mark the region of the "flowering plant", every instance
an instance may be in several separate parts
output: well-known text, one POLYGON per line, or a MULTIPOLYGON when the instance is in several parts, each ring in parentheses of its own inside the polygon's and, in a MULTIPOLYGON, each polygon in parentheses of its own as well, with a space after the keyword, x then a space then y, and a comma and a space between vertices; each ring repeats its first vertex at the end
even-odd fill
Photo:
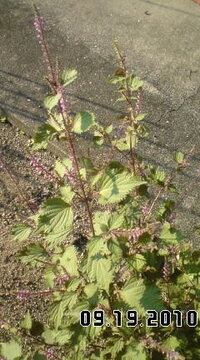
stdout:
POLYGON ((199 252, 186 243, 183 234, 170 223, 175 202, 166 198, 167 193, 175 191, 175 173, 183 170, 191 154, 186 156, 180 152, 174 156, 176 165, 174 172, 167 174, 163 171, 148 164, 138 156, 137 144, 140 138, 148 135, 146 124, 146 114, 142 113, 142 80, 128 72, 125 59, 115 41, 114 48, 119 61, 119 66, 113 76, 108 79, 111 84, 117 84, 120 96, 118 100, 127 103, 127 110, 115 123, 104 126, 97 121, 94 114, 88 111, 80 112, 73 116, 68 102, 65 97, 65 88, 77 78, 77 71, 73 69, 61 71, 57 62, 54 70, 45 39, 43 21, 36 7, 35 25, 38 41, 42 48, 48 71, 47 81, 52 91, 43 101, 48 114, 48 121, 39 127, 35 135, 33 148, 36 150, 45 149, 49 141, 58 140, 65 144, 67 156, 56 162, 53 175, 35 157, 31 156, 31 164, 37 171, 55 185, 56 196, 45 201, 38 207, 32 207, 33 214, 25 222, 17 224, 13 230, 13 241, 24 241, 32 239, 19 255, 24 263, 43 268, 46 289, 36 293, 24 290, 17 293, 17 298, 22 300, 39 295, 52 295, 52 302, 49 309, 49 323, 44 325, 41 320, 37 328, 29 312, 21 324, 21 329, 11 330, 3 320, 1 325, 12 333, 11 341, 0 344, 0 354, 6 360, 23 359, 43 360, 48 359, 118 359, 127 360, 137 358, 141 360, 172 359, 197 359, 199 355, 198 340, 199 285, 198 281, 199 263, 199 252), (92 139, 89 154, 81 157, 77 150, 79 135, 89 132, 92 139), (26 349, 27 343, 22 346, 24 333, 38 337, 33 350, 26 349), (81 208, 84 218, 84 225, 77 238, 75 215, 79 214, 81 208), (101 153, 101 161, 95 161, 95 156, 89 156, 93 150, 101 153))

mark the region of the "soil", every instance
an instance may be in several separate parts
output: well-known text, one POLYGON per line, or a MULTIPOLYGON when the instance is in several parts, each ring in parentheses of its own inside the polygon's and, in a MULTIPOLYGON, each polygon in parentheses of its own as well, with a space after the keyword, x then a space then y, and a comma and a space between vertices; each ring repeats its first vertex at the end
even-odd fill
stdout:
MULTIPOLYGON (((28 290, 37 291, 43 287, 41 280, 41 272, 23 264, 15 257, 22 245, 22 244, 11 241, 11 228, 18 220, 22 221, 25 216, 30 215, 30 211, 22 200, 19 195, 19 186, 27 200, 31 199, 39 203, 52 194, 52 185, 43 177, 38 175, 30 165, 28 157, 30 149, 27 146, 27 136, 22 134, 8 123, 4 124, 0 124, 0 137, 1 149, 0 158, 5 166, 14 177, 16 184, 13 184, 5 168, 0 168, 0 226, 0 270, 0 320, 8 322, 15 326, 22 320, 25 313, 29 310, 33 317, 39 320, 39 314, 45 313, 47 299, 34 298, 24 301, 16 299, 16 295, 10 294, 19 290, 28 290)), ((55 159, 54 155, 47 153, 43 153, 41 159, 45 166, 50 169, 55 159)), ((0 340, 6 335, 0 330, 0 340)))

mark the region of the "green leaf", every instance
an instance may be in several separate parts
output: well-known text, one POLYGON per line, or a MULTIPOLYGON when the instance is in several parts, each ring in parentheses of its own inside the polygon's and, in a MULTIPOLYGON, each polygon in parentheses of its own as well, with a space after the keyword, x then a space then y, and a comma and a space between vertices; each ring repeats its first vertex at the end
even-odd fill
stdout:
POLYGON ((63 230, 55 232, 53 231, 50 233, 45 235, 45 239, 47 243, 48 243, 51 248, 59 245, 66 240, 68 235, 72 232, 73 229, 72 224, 71 224, 63 230))
POLYGON ((122 289, 123 290, 119 291, 121 298, 130 306, 138 311, 141 316, 145 316, 146 314, 146 310, 150 310, 153 309, 157 311, 160 311, 164 309, 164 307, 159 288, 155 285, 151 285, 145 284, 146 283, 142 280, 136 280, 133 278, 128 281, 122 289))
POLYGON ((33 229, 29 225, 25 223, 19 222, 12 228, 12 239, 16 241, 22 241, 27 240, 33 229))
POLYGON ((95 117, 93 113, 89 112, 80 112, 75 116, 72 131, 78 134, 80 134, 89 130, 95 123, 95 117))
POLYGON ((27 330, 30 330, 32 326, 32 320, 30 314, 30 312, 28 311, 21 323, 21 327, 27 330))
POLYGON ((67 232, 73 221, 73 213, 71 208, 69 204, 62 199, 58 197, 50 199, 49 199, 43 203, 39 212, 38 225, 38 231, 48 234, 51 232, 56 233, 64 232, 66 229, 66 233, 67 232))
POLYGON ((147 113, 143 113, 145 114, 139 114, 135 119, 136 122, 139 121, 143 120, 147 115, 147 113))
POLYGON ((57 330, 55 333, 55 339, 58 344, 62 346, 63 345, 68 344, 70 339, 73 334, 71 331, 66 328, 62 330, 57 330))
POLYGON ((63 200, 69 203, 71 203, 72 200, 75 194, 72 189, 71 186, 67 185, 63 185, 65 186, 61 186, 59 189, 61 195, 63 200))
POLYGON ((121 82, 125 80, 125 76, 115 75, 116 76, 111 76, 108 78, 108 82, 112 84, 117 84, 115 83, 121 82))
POLYGON ((132 91, 136 91, 141 87, 143 86, 143 81, 138 78, 137 75, 135 78, 132 74, 129 81, 130 85, 130 87, 132 91))
POLYGON ((179 348, 180 348, 180 347, 183 342, 184 341, 182 341, 176 337, 174 336, 170 336, 163 342, 163 346, 170 350, 175 350, 179 348))
POLYGON ((185 156, 182 152, 179 152, 174 155, 174 159, 178 164, 182 164, 184 160, 185 156))
POLYGON ((107 232, 107 231, 117 229, 123 226, 124 222, 124 217, 123 213, 119 214, 118 212, 115 212, 111 214, 110 213, 109 211, 106 211, 102 212, 96 212, 95 214, 94 221, 94 225, 95 233, 97 236, 107 232))
POLYGON ((135 269, 133 270, 135 270, 141 274, 142 271, 146 265, 146 261, 145 257, 141 254, 136 254, 134 257, 134 258, 129 261, 129 265, 135 269))
POLYGON ((45 96, 44 103, 44 107, 49 110, 50 110, 57 105, 61 97, 61 94, 57 94, 55 95, 50 95, 46 97, 45 96))
POLYGON ((124 348, 125 344, 125 342, 123 340, 119 339, 113 343, 115 344, 109 349, 112 351, 110 351, 113 358, 115 358, 118 353, 124 348))
POLYGON ((56 276, 52 269, 53 267, 54 266, 50 266, 46 268, 44 273, 43 276, 46 286, 49 286, 47 287, 53 289, 55 285, 54 283, 56 276))
POLYGON ((92 259, 89 264, 88 273, 90 280, 96 282, 99 286, 100 288, 106 290, 108 293, 110 283, 112 282, 114 273, 113 274, 113 269, 111 260, 100 255, 95 255, 92 259))
POLYGON ((66 86, 73 82, 77 77, 77 70, 73 69, 65 69, 67 70, 63 70, 61 77, 62 81, 63 81, 62 85, 65 86, 66 86))
POLYGON ((90 158, 84 157, 83 156, 82 161, 83 163, 87 173, 90 175, 93 175, 97 173, 97 170, 92 162, 90 158))
POLYGON ((166 222, 165 222, 163 226, 163 228, 161 233, 159 237, 164 245, 175 245, 179 244, 180 241, 185 240, 185 238, 182 233, 178 230, 175 229, 171 227, 170 223, 166 222))
POLYGON ((19 358, 22 354, 22 346, 18 343, 12 340, 13 341, 11 341, 7 343, 1 343, 1 355, 7 360, 13 360, 19 358))
POLYGON ((98 146, 102 146, 104 142, 104 138, 103 134, 98 131, 94 131, 93 140, 94 145, 98 147, 98 146))
POLYGON ((122 151, 130 150, 130 146, 127 142, 127 138, 126 137, 124 138, 120 138, 120 139, 116 141, 117 140, 112 141, 112 144, 118 149, 122 151))
POLYGON ((78 267, 77 254, 76 249, 74 245, 71 245, 67 247, 64 253, 60 259, 60 263, 68 273, 72 276, 77 276, 78 274, 78 267))
POLYGON ((65 128, 63 121, 63 119, 62 114, 58 113, 60 114, 53 113, 55 114, 50 114, 50 118, 47 120, 47 124, 48 124, 55 129, 56 132, 60 132, 64 130, 65 128))
POLYGON ((104 129, 107 134, 110 134, 113 130, 113 125, 112 124, 106 127, 104 128, 106 129, 104 129))
POLYGON ((138 180, 130 173, 126 171, 119 173, 117 171, 113 170, 106 170, 99 182, 99 191, 100 197, 98 201, 99 203, 104 205, 106 204, 119 202, 124 199, 127 194, 136 187, 147 183, 144 181, 138 180))
POLYGON ((57 331, 53 330, 46 328, 42 335, 42 337, 43 337, 46 344, 51 345, 55 344, 56 342, 56 332, 57 331))
POLYGON ((138 343, 133 344, 135 345, 128 345, 126 348, 125 354, 123 356, 122 354, 121 360, 131 360, 135 359, 142 360, 148 360, 149 358, 146 352, 145 348, 142 344, 138 343))
POLYGON ((97 285, 95 284, 87 284, 84 289, 84 293, 85 293, 89 302, 92 307, 97 306, 99 299, 99 297, 100 293, 97 285))
POLYGON ((50 125, 46 123, 38 127, 34 137, 34 140, 33 149, 37 150, 40 149, 46 149, 48 144, 48 141, 53 140, 54 137, 56 133, 56 130, 50 125))
POLYGON ((55 168, 54 168, 58 175, 62 178, 63 178, 67 171, 67 170, 71 170, 72 168, 72 161, 69 159, 65 158, 61 161, 56 161, 55 166, 55 168))
POLYGON ((95 214, 93 224, 94 222, 94 227, 95 233, 97 236, 102 234, 108 231, 108 219, 110 215, 109 211, 105 211, 103 212, 97 211, 95 214))
POLYGON ((61 324, 62 320, 66 310, 67 309, 71 310, 72 308, 76 303, 78 294, 72 292, 64 295, 61 301, 53 303, 50 307, 49 317, 50 321, 54 323, 55 329, 57 330, 61 324))
POLYGON ((87 246, 88 252, 89 257, 93 256, 97 254, 107 255, 111 253, 110 252, 108 249, 107 245, 107 241, 105 239, 96 237, 90 240, 87 246))
POLYGON ((45 260, 48 258, 48 254, 44 247, 41 244, 37 243, 32 243, 25 248, 19 253, 19 257, 21 258, 22 263, 29 264, 27 263, 32 263, 38 260, 45 260))

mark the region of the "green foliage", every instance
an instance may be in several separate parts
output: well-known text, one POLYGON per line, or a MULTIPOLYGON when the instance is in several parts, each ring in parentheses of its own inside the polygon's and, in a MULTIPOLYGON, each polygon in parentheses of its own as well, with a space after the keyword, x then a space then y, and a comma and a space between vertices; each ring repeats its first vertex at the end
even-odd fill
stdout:
POLYGON ((65 69, 67 70, 63 70, 61 77, 62 81, 62 85, 65 86, 66 86, 73 82, 77 77, 77 70, 75 69, 65 69))
POLYGON ((18 343, 14 341, 11 341, 7 343, 0 343, 0 352, 3 357, 5 357, 6 360, 14 360, 19 358, 22 354, 22 346, 18 343))
POLYGON ((75 117, 73 122, 73 126, 72 131, 78 134, 80 134, 89 130, 95 123, 95 119, 94 114, 93 114, 89 112, 79 112, 75 117))
MULTIPOLYGON (((61 106, 63 99, 58 90, 68 85, 76 79, 77 71, 73 69, 65 70, 57 78, 57 84, 48 80, 55 93, 45 98, 44 104, 49 116, 47 122, 38 129, 34 139, 34 149, 45 148, 49 140, 56 138, 66 145, 68 157, 56 161, 54 168, 58 181, 55 185, 56 196, 44 201, 27 223, 18 223, 13 230, 13 241, 25 241, 29 238, 33 241, 20 251, 19 256, 23 263, 41 267, 48 294, 52 294, 48 315, 48 321, 45 325, 32 319, 30 310, 21 323, 22 335, 16 336, 16 329, 11 331, 11 342, 1 343, 0 354, 8 360, 22 359, 46 360, 45 350, 47 346, 54 350, 58 346, 63 355, 62 360, 72 360, 76 359, 133 360, 197 359, 199 355, 198 344, 200 334, 197 326, 189 327, 185 320, 189 308, 199 313, 199 273, 200 269, 199 252, 186 243, 181 231, 174 228, 169 221, 175 202, 167 198, 167 192, 176 190, 171 175, 145 162, 137 153, 137 145, 140 138, 148 135, 145 123, 146 114, 141 113, 140 95, 143 82, 136 76, 127 72, 124 59, 115 42, 115 51, 121 65, 109 79, 109 83, 118 85, 119 99, 127 102, 127 112, 119 118, 117 123, 102 126, 91 112, 79 112, 74 118, 61 106), (177 309, 183 312, 183 325, 177 327, 174 314, 169 325, 163 326, 157 318, 157 326, 147 326, 148 310, 158 311, 158 316, 163 309, 171 312, 177 309), (100 148, 100 164, 96 161, 96 157, 76 152, 77 135, 89 131, 91 136, 91 150, 100 148), (40 346, 36 345, 34 355, 27 350, 27 358, 22 357, 22 346, 24 333, 38 337, 40 346), (80 311, 91 311, 91 324, 87 326, 80 326, 80 311), (105 318, 100 327, 93 324, 95 310, 102 310, 105 318), (122 311, 121 326, 117 326, 114 310, 122 311), (136 317, 128 319, 128 310, 136 311, 136 317), (80 208, 83 213, 84 223, 79 223, 80 208), (77 235, 77 221, 79 226, 77 235)), ((179 152, 174 158, 178 164, 174 171, 178 171, 183 167, 185 156, 179 152)), ((6 324, 3 328, 9 331, 6 324)))

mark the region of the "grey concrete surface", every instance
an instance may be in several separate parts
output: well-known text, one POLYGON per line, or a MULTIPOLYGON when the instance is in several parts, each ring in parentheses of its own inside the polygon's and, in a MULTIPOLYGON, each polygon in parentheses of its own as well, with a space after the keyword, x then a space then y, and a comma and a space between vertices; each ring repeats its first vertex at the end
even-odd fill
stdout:
MULTIPOLYGON (((34 0, 46 20, 47 36, 50 42, 50 49, 54 59, 58 55, 64 67, 72 67, 77 69, 79 73, 78 80, 69 88, 68 95, 73 111, 87 109, 95 112, 98 119, 105 123, 115 119, 122 109, 113 105, 117 95, 114 87, 106 83, 107 76, 112 74, 115 69, 116 61, 112 46, 114 39, 118 39, 122 51, 127 57, 128 67, 145 81, 145 98, 144 111, 150 113, 147 122, 151 130, 151 136, 142 142, 141 151, 145 158, 170 170, 172 153, 177 150, 188 151, 195 145, 197 151, 187 172, 180 180, 184 193, 190 185, 189 195, 180 201, 179 223, 184 222, 184 228, 189 235, 192 226, 200 224, 200 212, 199 199, 200 189, 196 171, 199 167, 200 95, 200 6, 190 0, 42 0, 34 0)), ((43 97, 48 90, 44 80, 45 71, 40 50, 35 39, 32 8, 29 0, 0 0, 0 7, 0 108, 9 113, 10 119, 30 132, 37 126, 38 121, 44 121, 45 115, 42 107, 43 97)))

